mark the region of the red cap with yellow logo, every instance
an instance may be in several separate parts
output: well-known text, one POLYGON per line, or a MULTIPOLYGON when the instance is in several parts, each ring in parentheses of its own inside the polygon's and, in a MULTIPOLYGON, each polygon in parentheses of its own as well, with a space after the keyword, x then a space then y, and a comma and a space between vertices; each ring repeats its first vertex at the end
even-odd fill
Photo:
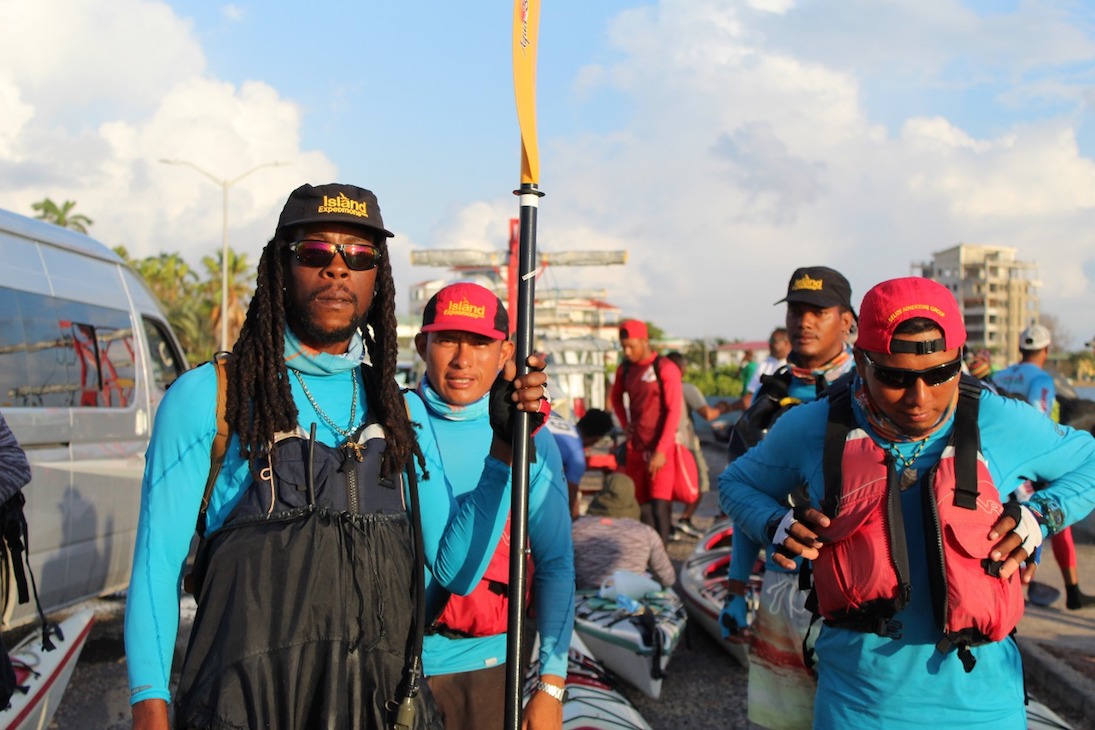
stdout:
POLYGON ((470 332, 498 340, 506 340, 509 320, 505 306, 494 293, 482 286, 471 283, 457 283, 445 287, 432 296, 424 309, 422 332, 429 332, 449 330, 470 332))
POLYGON ((882 282, 871 289, 865 296, 861 304, 858 335, 856 346, 864 350, 881 353, 910 352, 921 354, 954 349, 963 346, 967 337, 962 314, 951 291, 937 281, 919 277, 907 277, 882 282), (903 322, 915 318, 925 318, 935 323, 943 334, 943 338, 925 342, 892 341, 894 330, 903 322))

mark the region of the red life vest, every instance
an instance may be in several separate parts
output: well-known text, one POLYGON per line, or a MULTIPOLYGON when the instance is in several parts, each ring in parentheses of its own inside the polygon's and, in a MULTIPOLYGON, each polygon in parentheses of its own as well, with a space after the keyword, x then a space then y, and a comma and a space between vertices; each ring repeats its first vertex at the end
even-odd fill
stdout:
MULTIPOLYGON (((898 636, 901 626, 892 618, 907 605, 910 595, 909 564, 898 480, 892 457, 854 424, 848 389, 830 396, 830 413, 824 457, 825 499, 822 506, 832 523, 819 531, 825 543, 813 565, 817 609, 830 625, 887 636, 898 636)), ((922 489, 932 602, 944 638, 937 647, 943 652, 956 645, 968 672, 973 666, 971 646, 1002 640, 1014 629, 1023 614, 1024 602, 1018 572, 1005 581, 990 573, 989 553, 995 542, 987 537, 991 527, 1003 515, 1003 508, 986 463, 980 453, 977 420, 980 384, 962 379, 953 435, 940 459, 925 478, 922 489)))
MULTIPOLYGON (((508 626, 508 595, 510 556, 510 520, 508 516, 501 536, 483 576, 472 592, 465 596, 451 594, 441 612, 429 628, 428 633, 437 633, 456 638, 483 637, 506 633, 508 626)), ((528 560, 526 606, 530 597, 533 573, 531 560, 528 560)))

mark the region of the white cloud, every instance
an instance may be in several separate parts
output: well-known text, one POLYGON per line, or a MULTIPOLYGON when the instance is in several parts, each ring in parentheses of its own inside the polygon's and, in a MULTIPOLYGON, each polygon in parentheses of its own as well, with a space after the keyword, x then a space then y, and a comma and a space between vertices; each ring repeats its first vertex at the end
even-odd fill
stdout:
POLYGON ((5 110, 0 116, 0 159, 15 159, 18 155, 18 148, 17 141, 34 115, 34 108, 22 100, 19 87, 11 80, 4 75, 0 75, 0 109, 5 110))
POLYGON ((234 4, 228 4, 221 6, 220 10, 222 17, 232 22, 241 21, 247 17, 247 10, 242 6, 234 4))
MULTIPOLYGON (((790 0, 663 0, 619 13, 605 31, 613 48, 597 54, 573 77, 567 101, 543 99, 540 107, 581 115, 611 103, 615 128, 599 117, 594 132, 554 135, 548 119, 541 119, 542 200, 539 237, 542 249, 628 249, 629 266, 555 270, 544 285, 602 288, 629 314, 652 320, 675 334, 762 338, 783 316, 774 306, 796 265, 829 264, 849 275, 857 299, 880 279, 909 274, 910 264, 961 241, 1017 247, 1021 258, 1039 263, 1045 309, 1081 338, 1095 331, 1092 285, 1095 169, 1077 145, 1077 125, 1089 105, 1095 43, 1087 25, 1049 0, 1026 0, 1014 11, 979 15, 956 0, 885 4, 867 0, 797 3, 790 0)), ((96 222, 92 232, 111 245, 123 243, 138 255, 178 250, 194 258, 220 248, 221 187, 190 168, 161 165, 159 158, 185 159, 220 179, 232 178, 266 162, 288 161, 292 167, 261 169, 229 189, 231 245, 255 254, 269 236, 285 193, 303 180, 334 180, 336 165, 321 151, 301 149, 302 125, 330 122, 307 114, 270 79, 230 84, 210 69, 192 22, 153 0, 8 0, 0 5, 0 26, 9 31, 0 53, 0 206, 25 213, 40 198, 71 199, 96 222)), ((515 199, 505 196, 426 215, 444 223, 417 242, 399 230, 399 248, 504 248, 515 199)), ((393 251, 397 282, 430 277, 393 251)), ((243 5, 220 5, 221 17, 242 24, 251 21, 243 5)), ((420 171, 378 170, 395 188, 420 171)))
POLYGON ((163 251, 181 251, 195 266, 202 256, 220 251, 224 187, 191 168, 159 164, 163 158, 184 160, 224 182, 269 162, 287 162, 289 167, 263 168, 229 186, 229 242, 234 248, 250 253, 253 260, 270 236, 285 194, 303 180, 333 179, 336 166, 320 152, 300 149, 301 110, 266 83, 248 82, 238 86, 208 76, 206 62, 190 24, 161 2, 126 0, 104 4, 83 0, 15 0, 0 5, 0 27, 17 28, 0 47, 0 65, 10 75, 0 78, 0 104, 5 110, 0 126, 0 205, 28 215, 31 203, 44 197, 77 201, 77 210, 94 219, 92 234, 111 246, 123 243, 133 255, 144 256, 163 251))
POLYGON ((1091 64, 1095 45, 1057 13, 1034 20, 1028 3, 1016 14, 981 18, 952 2, 932 2, 918 12, 875 5, 870 14, 890 16, 871 33, 841 23, 864 3, 838 3, 827 19, 813 12, 811 33, 841 38, 840 46, 812 46, 810 55, 797 55, 787 37, 797 38, 805 9, 786 7, 760 21, 740 3, 664 0, 658 6, 619 14, 609 33, 624 57, 616 66, 587 68, 579 76, 580 93, 595 102, 601 90, 627 94, 636 111, 620 128, 603 134, 550 140, 543 164, 548 197, 541 206, 541 225, 550 232, 568 231, 573 247, 626 246, 632 253, 629 267, 566 274, 569 284, 606 284, 627 313, 643 316, 678 334, 762 337, 782 318, 782 308, 773 307, 795 266, 828 263, 851 278, 857 300, 874 282, 910 274, 910 265, 961 241, 1017 247, 1021 258, 1040 265, 1044 309, 1075 331, 1095 331, 1095 316, 1086 305, 1095 289, 1082 270, 1095 264, 1091 232, 1095 169, 1076 147, 1073 113, 1036 122, 995 121, 999 134, 983 139, 948 117, 945 105, 929 116, 911 117, 893 135, 869 113, 861 92, 865 80, 886 72, 870 61, 894 58, 905 47, 910 24, 941 37, 927 40, 922 85, 908 90, 932 106, 931 95, 954 63, 998 87, 1000 97, 1030 93, 1020 73, 1033 69, 1056 99, 1083 96, 1082 71, 1051 64, 1091 64), (977 48, 989 48, 994 61, 981 68, 971 58, 977 48), (865 42, 871 48, 862 67, 847 62, 865 42), (998 31, 990 43, 983 34, 998 31))

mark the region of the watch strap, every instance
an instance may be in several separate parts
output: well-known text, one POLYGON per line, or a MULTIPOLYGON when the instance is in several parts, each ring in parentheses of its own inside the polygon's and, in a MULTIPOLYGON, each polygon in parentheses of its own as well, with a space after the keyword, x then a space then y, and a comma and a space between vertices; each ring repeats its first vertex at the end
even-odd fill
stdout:
POLYGON ((565 702, 566 698, 566 689, 540 680, 536 684, 536 689, 549 695, 561 703, 565 702))

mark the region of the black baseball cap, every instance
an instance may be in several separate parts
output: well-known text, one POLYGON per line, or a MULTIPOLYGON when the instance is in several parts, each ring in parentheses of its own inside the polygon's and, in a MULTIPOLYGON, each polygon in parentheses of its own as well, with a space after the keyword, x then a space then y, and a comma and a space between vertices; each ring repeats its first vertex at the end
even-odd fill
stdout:
POLYGON ((846 278, 838 272, 828 267, 816 266, 796 269, 789 282, 786 296, 775 304, 799 302, 825 308, 837 306, 845 307, 854 312, 851 302, 851 288, 846 278))
POLYGON ((277 227, 277 234, 282 235, 290 228, 308 224, 337 222, 369 228, 387 237, 394 237, 393 233, 387 230, 384 226, 377 198, 373 192, 353 185, 331 183, 317 186, 304 184, 291 193, 282 210, 277 227))

